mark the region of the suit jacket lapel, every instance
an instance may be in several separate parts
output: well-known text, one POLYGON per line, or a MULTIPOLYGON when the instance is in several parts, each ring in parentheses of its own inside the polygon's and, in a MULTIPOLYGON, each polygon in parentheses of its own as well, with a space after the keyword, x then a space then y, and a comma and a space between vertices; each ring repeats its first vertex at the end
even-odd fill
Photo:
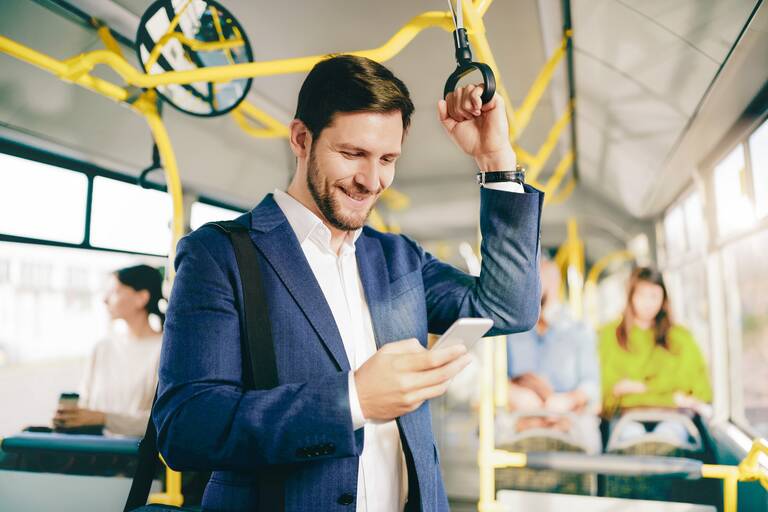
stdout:
POLYGON ((367 235, 364 231, 356 242, 356 258, 363 287, 373 326, 377 347, 380 347, 389 342, 393 341, 389 326, 392 321, 389 284, 389 272, 380 242, 376 239, 367 235))
POLYGON ((321 340, 335 361, 340 370, 349 371, 350 367, 343 343, 330 308, 318 283, 309 265, 293 230, 270 193, 251 213, 251 239, 276 273, 318 334, 321 340))

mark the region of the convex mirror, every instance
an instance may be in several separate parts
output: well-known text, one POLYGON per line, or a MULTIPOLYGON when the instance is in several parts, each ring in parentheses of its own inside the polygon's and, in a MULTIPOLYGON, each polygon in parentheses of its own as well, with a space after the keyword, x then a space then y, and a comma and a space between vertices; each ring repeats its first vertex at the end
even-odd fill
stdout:
MULTIPOLYGON (((186 71, 210 67, 253 62, 253 54, 243 28, 226 8, 213 0, 156 0, 141 17, 136 39, 136 46, 139 60, 147 74, 156 74, 172 71, 186 71)), ((180 85, 161 85, 156 88, 159 95, 178 110, 197 116, 217 116, 229 112, 244 99, 251 85, 252 79, 245 78, 222 82, 198 82, 180 85)))

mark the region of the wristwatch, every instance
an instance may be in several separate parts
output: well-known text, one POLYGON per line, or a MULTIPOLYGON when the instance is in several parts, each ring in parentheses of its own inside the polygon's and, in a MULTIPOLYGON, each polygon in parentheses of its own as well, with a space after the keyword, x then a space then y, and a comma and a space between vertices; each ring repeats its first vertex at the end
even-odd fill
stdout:
POLYGON ((488 183, 511 182, 516 182, 524 186, 525 171, 521 166, 517 166, 515 170, 512 171, 508 170, 498 170, 494 171, 478 172, 476 176, 477 183, 482 186, 488 183))

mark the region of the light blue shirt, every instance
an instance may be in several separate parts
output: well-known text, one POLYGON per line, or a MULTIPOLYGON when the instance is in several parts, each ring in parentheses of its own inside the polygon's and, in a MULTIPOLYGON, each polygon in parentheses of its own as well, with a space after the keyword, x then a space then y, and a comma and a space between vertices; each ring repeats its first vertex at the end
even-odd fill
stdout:
POLYGON ((552 386, 555 392, 567 392, 581 389, 589 398, 590 405, 600 404, 600 376, 595 333, 584 323, 572 318, 566 307, 561 305, 555 312, 547 330, 543 335, 538 334, 535 329, 526 332, 509 335, 507 341, 508 375, 512 378, 530 372, 546 378, 552 386))

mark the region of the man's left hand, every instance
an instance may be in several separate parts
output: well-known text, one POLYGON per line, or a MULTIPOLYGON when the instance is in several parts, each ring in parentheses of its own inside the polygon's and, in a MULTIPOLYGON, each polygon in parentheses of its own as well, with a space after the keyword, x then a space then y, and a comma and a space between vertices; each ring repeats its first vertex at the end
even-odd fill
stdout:
POLYGON ((482 104, 481 96, 483 89, 483 85, 468 85, 457 89, 438 102, 438 109, 440 120, 454 143, 468 155, 473 157, 481 171, 498 170, 515 170, 516 158, 510 142, 504 102, 500 95, 496 94, 488 103, 482 104))

